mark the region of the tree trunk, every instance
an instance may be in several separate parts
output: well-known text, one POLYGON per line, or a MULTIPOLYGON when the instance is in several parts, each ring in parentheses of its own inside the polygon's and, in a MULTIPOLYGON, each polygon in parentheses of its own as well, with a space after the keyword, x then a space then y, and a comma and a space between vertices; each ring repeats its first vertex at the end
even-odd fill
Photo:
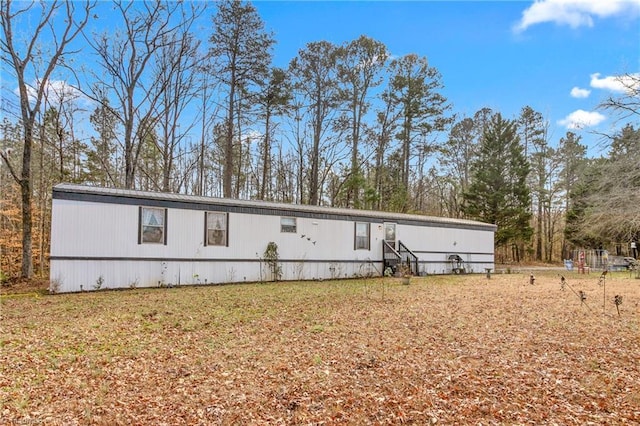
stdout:
MULTIPOLYGON (((320 138, 322 122, 322 106, 319 100, 316 106, 314 121, 315 120, 313 135, 313 146, 311 162, 310 191, 309 196, 309 205, 318 205, 319 201, 319 192, 318 188, 319 182, 319 154, 320 138)), ((317 93, 316 99, 322 99, 321 93, 317 93)))
POLYGON ((231 73, 229 99, 229 107, 227 119, 226 138, 224 148, 224 156, 225 154, 223 170, 223 196, 226 198, 231 198, 232 194, 233 164, 233 135, 234 137, 233 127, 235 100, 235 70, 232 68, 231 73))
POLYGON ((347 196, 347 207, 349 206, 351 195, 352 193, 353 207, 359 208, 359 186, 358 181, 359 174, 358 153, 359 131, 360 122, 357 113, 357 108, 354 101, 352 108, 352 115, 354 122, 352 129, 352 155, 351 162, 352 184, 349 189, 347 196))
POLYGON ((314 137, 311 164, 310 188, 309 191, 309 205, 318 205, 318 190, 319 168, 319 149, 320 137, 319 133, 315 130, 314 137))
POLYGON ((536 261, 542 261, 542 241, 544 236, 542 227, 543 223, 543 210, 542 201, 540 195, 540 191, 538 194, 537 218, 537 228, 536 232, 537 236, 536 241, 536 261))
POLYGON ((266 112, 265 125, 265 135, 263 155, 263 166, 262 181, 260 189, 259 197, 260 201, 265 199, 266 193, 267 181, 270 180, 270 120, 271 112, 268 108, 266 112))
POLYGON ((22 206, 22 224, 23 228, 22 241, 22 253, 21 278, 31 278, 33 274, 32 245, 32 206, 31 201, 32 197, 31 174, 31 161, 33 134, 33 128, 32 123, 25 125, 24 146, 22 169, 20 182, 22 206))
POLYGON ((125 153, 125 189, 133 189, 134 185, 134 173, 135 175, 133 160, 134 162, 133 149, 134 145, 132 123, 128 122, 125 125, 125 132, 124 136, 125 146, 124 145, 125 153))
POLYGON ((196 195, 203 196, 204 194, 204 163, 205 145, 206 123, 206 112, 207 86, 205 85, 203 86, 202 107, 202 115, 200 149, 198 161, 198 183, 196 191, 196 195))

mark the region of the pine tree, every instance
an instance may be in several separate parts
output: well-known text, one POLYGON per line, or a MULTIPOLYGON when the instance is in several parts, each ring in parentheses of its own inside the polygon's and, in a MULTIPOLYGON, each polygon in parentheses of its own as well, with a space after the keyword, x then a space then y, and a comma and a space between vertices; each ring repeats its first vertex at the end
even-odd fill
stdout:
POLYGON ((512 121, 506 120, 498 113, 493 116, 483 134, 477 157, 471 164, 472 180, 467 192, 465 192, 463 210, 468 217, 497 225, 495 244, 499 247, 506 247, 510 244, 518 250, 514 254, 515 260, 519 260, 522 244, 530 239, 532 232, 529 222, 531 217, 529 189, 526 182, 530 167, 524 155, 523 149, 516 131, 516 124, 512 121))
POLYGON ((606 159, 598 158, 600 159, 585 160, 578 177, 572 187, 569 197, 571 206, 567 211, 566 215, 565 236, 568 241, 577 247, 595 247, 603 245, 603 241, 591 228, 584 225, 589 213, 590 206, 589 197, 592 193, 593 189, 601 178, 606 159))
POLYGON ((386 46, 382 43, 363 35, 357 39, 343 45, 337 50, 337 62, 338 78, 340 82, 339 96, 344 102, 345 111, 340 120, 340 130, 346 132, 345 139, 351 143, 351 164, 347 171, 344 186, 346 194, 345 206, 362 207, 360 198, 364 189, 365 181, 361 167, 361 137, 365 127, 364 118, 370 107, 369 92, 381 84, 382 80, 381 74, 384 68, 388 55, 386 46))
POLYGON ((282 114, 288 110, 292 95, 290 82, 287 73, 283 69, 275 67, 271 69, 270 77, 264 83, 261 92, 257 98, 257 102, 259 110, 259 117, 264 120, 264 138, 261 142, 262 174, 261 182, 259 184, 257 198, 261 200, 272 199, 272 141, 272 135, 273 131, 276 126, 273 122, 274 117, 282 114))
POLYGON ((98 105, 90 116, 90 121, 97 135, 98 136, 91 136, 91 144, 87 154, 85 182, 101 186, 118 186, 123 184, 120 178, 117 161, 116 129, 118 121, 114 113, 109 104, 109 100, 105 98, 98 105))
POLYGON ((212 75, 217 76, 228 93, 225 102, 226 111, 223 174, 223 192, 225 197, 232 197, 232 182, 234 175, 234 142, 236 138, 236 124, 239 120, 238 116, 241 112, 238 105, 241 92, 250 90, 251 86, 263 81, 267 77, 271 60, 271 49, 275 41, 272 34, 265 31, 263 22, 253 5, 239 0, 226 0, 218 3, 218 10, 213 20, 215 31, 210 38, 212 55, 216 65, 212 75))
MULTIPOLYGON (((424 144, 428 136, 443 130, 453 120, 445 115, 450 107, 440 91, 443 87, 440 74, 435 67, 430 67, 426 58, 413 54, 409 54, 391 62, 389 69, 391 74, 390 81, 391 95, 401 111, 401 127, 397 137, 401 144, 401 153, 403 165, 401 177, 403 188, 398 188, 399 192, 405 191, 408 195, 410 178, 410 164, 419 140, 424 144)), ((407 199, 401 211, 407 211, 410 207, 407 199)))
POLYGON ((306 108, 310 116, 310 125, 312 136, 312 146, 310 154, 309 190, 308 203, 312 205, 319 205, 321 189, 320 169, 322 161, 321 154, 326 146, 326 134, 330 127, 330 117, 336 113, 339 102, 336 71, 336 61, 337 47, 328 41, 309 42, 290 63, 289 70, 293 78, 294 87, 306 104, 306 108))
POLYGON ((471 177, 470 166, 472 159, 476 156, 476 152, 486 124, 492 112, 489 108, 483 108, 475 113, 473 118, 466 117, 455 123, 450 130, 448 140, 439 149, 439 162, 443 173, 439 178, 443 185, 449 189, 445 194, 448 206, 448 214, 452 217, 462 217, 462 205, 464 193, 468 188, 471 177))
POLYGON ((567 242, 572 240, 573 231, 571 221, 573 221, 575 212, 572 212, 574 195, 579 188, 578 185, 583 171, 587 164, 586 155, 587 147, 579 143, 581 137, 572 132, 567 132, 565 137, 561 138, 558 147, 557 153, 560 164, 560 168, 558 185, 561 193, 564 193, 564 200, 565 220, 564 237, 561 251, 564 258, 568 258, 570 248, 567 242))
POLYGON ((543 230, 544 218, 546 207, 549 203, 548 198, 548 183, 550 176, 548 169, 548 164, 552 151, 547 143, 547 125, 541 113, 534 111, 531 107, 527 106, 522 109, 518 122, 521 139, 524 145, 525 155, 530 161, 532 168, 529 178, 529 184, 531 189, 533 202, 532 208, 537 212, 534 217, 535 227, 535 259, 540 262, 543 258, 543 242, 544 234, 543 230))

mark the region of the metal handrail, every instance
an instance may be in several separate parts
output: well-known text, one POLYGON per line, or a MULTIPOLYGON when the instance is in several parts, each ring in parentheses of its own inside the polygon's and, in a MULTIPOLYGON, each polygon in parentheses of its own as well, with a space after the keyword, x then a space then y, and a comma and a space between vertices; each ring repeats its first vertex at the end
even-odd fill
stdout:
POLYGON ((395 260, 400 261, 402 260, 402 256, 395 249, 395 248, 390 245, 387 241, 383 240, 383 256, 384 260, 395 260))
POLYGON ((407 263, 410 267, 411 273, 414 275, 418 275, 418 257, 405 245, 399 240, 399 252, 402 261, 407 263))

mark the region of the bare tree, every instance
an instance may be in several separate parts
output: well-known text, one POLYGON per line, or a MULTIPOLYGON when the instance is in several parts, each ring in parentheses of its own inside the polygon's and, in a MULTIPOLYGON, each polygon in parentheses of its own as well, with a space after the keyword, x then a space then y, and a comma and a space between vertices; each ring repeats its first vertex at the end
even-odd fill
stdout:
POLYGON ((44 95, 55 70, 64 65, 65 57, 74 53, 70 46, 72 42, 81 32, 87 23, 95 6, 95 2, 78 3, 73 1, 67 1, 63 3, 57 1, 45 2, 18 3, 19 8, 14 10, 12 0, 5 0, 0 5, 0 19, 3 37, 0 41, 0 48, 3 62, 8 65, 16 80, 20 99, 20 114, 24 141, 21 171, 17 172, 4 153, 0 154, 20 188, 22 204, 22 255, 21 276, 27 278, 33 276, 32 247, 32 179, 31 160, 34 137, 34 127, 39 114, 44 95), (41 13, 26 43, 15 33, 16 26, 25 25, 32 17, 34 7, 41 7, 41 13), (51 46, 49 50, 40 50, 43 45, 51 46), (53 24, 56 19, 60 20, 57 26, 53 24), (28 80, 35 82, 30 84, 28 80))
POLYGON ((549 178, 548 163, 551 158, 553 151, 548 145, 547 136, 547 124, 541 113, 535 111, 527 105, 521 111, 518 121, 518 127, 521 140, 524 146, 525 154, 528 158, 532 167, 527 181, 531 189, 532 211, 537 212, 532 216, 535 223, 535 258, 538 262, 543 260, 543 230, 545 206, 548 202, 548 194, 547 187, 549 178))
MULTIPOLYGON (((232 184, 234 168, 234 148, 235 126, 238 121, 238 105, 241 90, 248 92, 251 85, 261 82, 267 74, 269 65, 271 61, 271 48, 274 43, 273 35, 264 30, 264 24, 253 5, 236 0, 225 0, 218 3, 218 10, 213 20, 215 28, 210 40, 211 44, 211 54, 216 60, 216 65, 212 71, 220 79, 223 86, 227 88, 224 152, 223 177, 223 191, 225 197, 232 197, 232 184)), ((241 97, 246 98, 246 94, 241 97)))
POLYGON ((599 108, 614 111, 618 116, 618 120, 623 121, 629 119, 633 121, 640 119, 640 73, 627 73, 616 77, 615 80, 619 83, 621 95, 619 96, 610 95, 607 99, 600 103, 599 108))
POLYGON ((336 46, 326 41, 321 41, 307 44, 290 63, 290 70, 293 76, 295 86, 298 92, 302 94, 310 111, 313 140, 313 144, 310 156, 311 168, 309 179, 309 204, 318 206, 320 197, 320 150, 324 135, 329 129, 329 118, 337 109, 336 54, 336 46))
POLYGON ((203 63, 201 63, 197 70, 198 78, 197 82, 199 98, 199 116, 200 138, 197 144, 196 167, 197 174, 194 189, 195 195, 206 195, 207 174, 213 168, 209 161, 213 151, 205 149, 209 146, 213 146, 212 142, 214 131, 213 131, 219 109, 219 105, 214 102, 214 94, 216 91, 215 81, 211 75, 210 71, 211 67, 207 60, 203 59, 203 63))
POLYGON ((448 183, 449 191, 447 191, 449 214, 454 217, 462 217, 462 208, 463 194, 467 190, 471 178, 470 165, 476 155, 482 134, 492 112, 490 108, 483 108, 475 113, 473 118, 466 117, 455 123, 450 130, 448 139, 439 150, 439 160, 445 180, 438 183, 448 183))
POLYGON ((160 186, 161 190, 167 192, 176 190, 175 185, 171 185, 171 179, 174 172, 177 152, 177 148, 185 142, 186 136, 196 124, 195 119, 190 122, 181 119, 185 110, 191 101, 196 97, 198 88, 196 81, 199 60, 198 55, 199 43, 191 32, 191 26, 203 9, 191 9, 189 15, 184 15, 180 26, 173 33, 169 34, 158 51, 155 63, 155 79, 164 89, 161 94, 158 107, 158 117, 159 135, 157 147, 161 154, 162 168, 162 182, 160 186))
POLYGON ((258 98, 258 104, 260 109, 259 115, 264 121, 264 133, 261 145, 262 171, 262 177, 259 183, 258 199, 263 200, 271 197, 267 190, 271 187, 272 168, 271 165, 271 156, 272 134, 276 126, 273 121, 274 117, 287 111, 291 97, 291 89, 286 72, 279 68, 272 68, 270 76, 265 83, 263 89, 258 98))
POLYGON ((91 137, 91 145, 87 153, 87 159, 86 163, 87 173, 86 179, 90 182, 102 186, 110 185, 117 186, 120 181, 118 162, 116 137, 116 128, 118 119, 115 115, 113 109, 110 107, 108 98, 103 98, 90 116, 90 121, 97 135, 91 137))
POLYGON ((609 157, 600 170, 598 179, 587 199, 591 207, 591 214, 585 216, 585 224, 592 233, 608 238, 616 237, 619 242, 640 239, 640 215, 638 209, 640 201, 640 133, 638 122, 640 118, 640 73, 626 73, 616 77, 619 88, 618 95, 612 95, 600 104, 599 108, 613 112, 618 122, 627 123, 619 131, 612 135, 605 135, 611 141, 609 157))
POLYGON ((365 36, 361 36, 356 40, 351 41, 340 47, 337 52, 337 65, 338 77, 340 81, 339 96, 345 103, 346 110, 343 122, 348 126, 347 140, 351 141, 351 165, 347 179, 348 183, 347 205, 352 205, 357 208, 361 206, 360 200, 361 184, 363 182, 360 161, 360 141, 364 125, 363 119, 368 111, 370 104, 369 91, 382 83, 381 75, 388 57, 386 46, 382 43, 365 36))
MULTIPOLYGON (((295 191, 291 202, 304 203, 308 189, 305 185, 305 175, 306 171, 305 164, 305 159, 309 154, 310 149, 308 145, 310 137, 309 130, 305 124, 307 119, 307 111, 304 104, 302 95, 294 90, 291 105, 288 116, 290 125, 289 132, 285 134, 289 145, 293 150, 292 159, 288 159, 288 166, 295 165, 291 170, 294 176, 294 183, 295 191)), ((281 182, 286 173, 280 173, 281 182)), ((284 164, 280 155, 279 164, 284 164)))
POLYGON ((276 144, 275 148, 277 152, 275 156, 274 173, 275 176, 273 200, 288 203, 293 203, 296 198, 296 186, 295 181, 297 165, 296 163, 295 154, 288 152, 284 153, 283 148, 281 144, 276 144))
POLYGON ((82 144, 75 137, 75 118, 81 110, 77 103, 80 93, 71 86, 64 83, 51 85, 43 100, 44 113, 42 125, 47 132, 41 143, 47 144, 52 150, 52 157, 55 162, 53 181, 79 182, 81 172, 80 159, 82 144))
MULTIPOLYGON (((414 54, 410 54, 394 60, 390 63, 391 80, 390 85, 395 102, 401 107, 402 127, 397 137, 401 142, 401 156, 403 164, 399 192, 406 191, 408 195, 411 158, 414 154, 414 147, 418 139, 424 139, 424 135, 430 135, 445 130, 446 126, 451 122, 451 118, 445 115, 450 108, 446 100, 439 91, 443 88, 440 73, 434 68, 429 66, 426 58, 414 54)), ((406 199, 402 210, 405 211, 410 207, 406 199)))
POLYGON ((183 4, 178 2, 145 0, 138 2, 115 1, 115 7, 121 18, 124 26, 123 30, 113 33, 105 32, 87 40, 98 56, 102 70, 95 75, 97 83, 94 87, 92 96, 96 102, 101 102, 107 97, 111 98, 110 105, 123 128, 123 132, 121 144, 123 148, 125 172, 125 187, 133 189, 138 161, 144 142, 153 130, 161 112, 160 99, 167 86, 167 81, 153 78, 152 65, 157 52, 174 41, 173 35, 183 22, 183 4))
POLYGON ((596 174, 597 178, 589 190, 589 194, 586 198, 589 208, 583 219, 584 231, 599 236, 602 242, 612 242, 637 241, 640 237, 640 166, 640 129, 628 124, 619 133, 614 136, 608 158, 600 164, 596 174))
POLYGON ((400 110, 391 93, 390 89, 388 89, 380 95, 381 104, 381 108, 376 111, 376 124, 368 130, 370 134, 369 138, 374 141, 375 148, 374 181, 374 187, 377 197, 375 204, 371 206, 379 210, 382 209, 383 201, 383 185, 385 170, 384 165, 386 156, 395 132, 397 129, 400 110))

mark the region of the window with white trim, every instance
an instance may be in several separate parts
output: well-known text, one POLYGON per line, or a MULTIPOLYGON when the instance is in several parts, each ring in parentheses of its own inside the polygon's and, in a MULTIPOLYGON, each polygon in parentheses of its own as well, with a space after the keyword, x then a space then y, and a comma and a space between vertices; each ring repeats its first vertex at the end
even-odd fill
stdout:
POLYGON ((297 222, 295 217, 281 217, 281 232, 284 233, 296 233, 297 231, 297 222))
POLYGON ((162 208, 140 207, 139 214, 139 244, 166 244, 166 227, 167 209, 162 208))
POLYGON ((228 234, 227 230, 228 226, 228 213, 212 212, 205 212, 205 246, 228 246, 228 234))
POLYGON ((355 222, 355 235, 354 246, 355 250, 370 250, 370 223, 362 222, 355 222))

